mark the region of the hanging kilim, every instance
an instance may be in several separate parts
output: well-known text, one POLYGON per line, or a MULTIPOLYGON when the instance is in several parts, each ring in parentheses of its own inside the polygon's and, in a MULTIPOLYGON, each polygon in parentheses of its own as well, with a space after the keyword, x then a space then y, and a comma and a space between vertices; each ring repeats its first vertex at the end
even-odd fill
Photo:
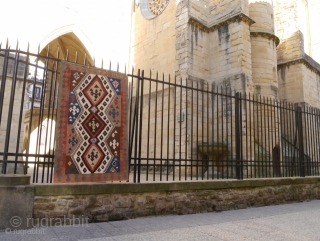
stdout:
POLYGON ((128 180, 128 171, 127 142, 126 138, 127 132, 127 110, 126 106, 127 88, 127 79, 126 75, 116 72, 99 69, 62 61, 59 88, 57 130, 57 146, 56 150, 54 182, 91 182, 114 181, 128 180))

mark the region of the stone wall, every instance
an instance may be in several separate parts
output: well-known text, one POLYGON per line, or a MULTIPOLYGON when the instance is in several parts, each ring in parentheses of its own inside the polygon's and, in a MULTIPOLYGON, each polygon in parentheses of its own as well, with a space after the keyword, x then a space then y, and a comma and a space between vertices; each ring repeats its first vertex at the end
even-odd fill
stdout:
POLYGON ((189 50, 188 48, 190 58, 187 64, 188 68, 189 79, 196 78, 235 89, 242 92, 253 90, 252 77, 250 34, 249 27, 253 22, 248 18, 249 10, 247 1, 226 1, 216 0, 214 1, 190 1, 189 14, 189 50), (242 80, 242 75, 245 75, 245 84, 242 80))
POLYGON ((217 29, 210 34, 210 82, 214 82, 219 85, 225 85, 242 92, 247 91, 252 91, 253 86, 252 82, 251 57, 251 50, 249 24, 246 21, 234 22, 223 26, 217 29), (241 74, 245 74, 245 83, 242 82, 241 74))
POLYGON ((313 61, 308 56, 304 56, 304 58, 302 58, 282 64, 278 66, 279 93, 279 99, 294 103, 300 103, 304 102, 309 104, 314 107, 320 108, 320 66, 313 61))
POLYGON ((232 17, 240 13, 243 13, 249 16, 249 12, 248 1, 246 0, 235 0, 237 1, 229 0, 210 0, 208 8, 209 10, 208 25, 213 25, 232 17))
POLYGON ((200 181, 177 183, 153 183, 131 184, 127 183, 107 184, 75 184, 57 185, 53 184, 47 185, 35 185, 34 211, 33 218, 38 219, 44 218, 73 217, 88 218, 90 222, 109 221, 135 218, 144 216, 182 214, 189 214, 203 212, 212 212, 280 204, 304 201, 320 198, 320 177, 311 177, 309 178, 288 178, 266 179, 215 181, 200 181))
POLYGON ((152 70, 154 78, 156 72, 167 74, 166 76, 170 74, 174 76, 175 57, 176 53, 175 51, 176 47, 176 12, 176 6, 175 1, 170 1, 168 6, 165 9, 163 14, 153 19, 148 19, 144 18, 140 11, 140 6, 136 8, 133 14, 133 19, 135 24, 134 35, 132 42, 132 54, 134 57, 133 64, 136 68, 143 69, 146 71, 152 70))

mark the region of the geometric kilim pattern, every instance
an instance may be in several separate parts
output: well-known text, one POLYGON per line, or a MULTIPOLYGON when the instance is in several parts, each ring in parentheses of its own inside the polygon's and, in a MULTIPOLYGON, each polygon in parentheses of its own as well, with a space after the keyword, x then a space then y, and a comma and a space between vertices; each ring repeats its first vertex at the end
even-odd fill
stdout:
POLYGON ((57 129, 57 144, 55 162, 54 182, 66 183, 67 182, 82 182, 117 181, 128 180, 127 135, 127 106, 126 102, 127 92, 127 79, 126 74, 89 67, 82 65, 62 61, 61 68, 59 91, 57 129))

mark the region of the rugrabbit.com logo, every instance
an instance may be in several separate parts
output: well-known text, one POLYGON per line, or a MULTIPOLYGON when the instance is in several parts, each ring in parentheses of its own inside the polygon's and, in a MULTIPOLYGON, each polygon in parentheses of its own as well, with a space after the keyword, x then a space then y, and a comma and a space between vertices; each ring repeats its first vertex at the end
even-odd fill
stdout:
POLYGON ((89 219, 88 217, 76 217, 74 216, 70 217, 64 216, 60 218, 28 218, 25 220, 18 216, 13 216, 10 220, 10 222, 11 228, 4 229, 7 234, 13 233, 22 235, 33 234, 45 234, 45 231, 49 226, 54 227, 88 227, 89 219))

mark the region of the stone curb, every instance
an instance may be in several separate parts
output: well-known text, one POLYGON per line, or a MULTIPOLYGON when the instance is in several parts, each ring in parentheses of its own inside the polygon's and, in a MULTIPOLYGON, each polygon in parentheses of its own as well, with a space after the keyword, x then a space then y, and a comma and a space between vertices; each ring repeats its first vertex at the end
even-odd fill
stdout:
POLYGON ((226 189, 245 188, 249 188, 273 186, 288 185, 311 184, 320 183, 320 177, 306 177, 304 178, 298 177, 292 178, 284 178, 262 179, 238 180, 195 181, 185 182, 141 183, 137 184, 131 183, 104 183, 58 184, 33 184, 35 191, 35 196, 42 196, 81 195, 104 194, 115 194, 136 193, 159 192, 184 191, 187 190, 215 190, 226 189))

